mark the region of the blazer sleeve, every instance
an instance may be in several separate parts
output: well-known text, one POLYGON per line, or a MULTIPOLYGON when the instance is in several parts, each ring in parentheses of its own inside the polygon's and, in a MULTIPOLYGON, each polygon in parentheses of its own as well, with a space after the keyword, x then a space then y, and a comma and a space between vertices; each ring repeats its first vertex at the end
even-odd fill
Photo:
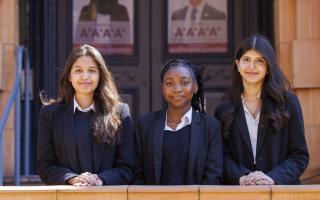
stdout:
POLYGON ((243 176, 249 174, 251 171, 243 165, 239 164, 234 158, 232 153, 231 146, 229 138, 223 138, 223 160, 224 158, 223 165, 224 165, 223 168, 224 172, 223 173, 224 180, 223 180, 225 184, 239 185, 239 179, 243 176))
POLYGON ((223 165, 222 143, 221 134, 221 129, 220 124, 216 119, 210 118, 209 117, 207 124, 207 129, 209 136, 209 143, 207 155, 207 159, 204 172, 204 177, 202 183, 202 184, 209 185, 217 185, 221 184, 223 165))
MULTIPOLYGON (((231 144, 230 136, 224 137, 226 136, 222 136, 223 144, 223 182, 227 184, 239 185, 239 180, 242 176, 250 173, 251 172, 249 169, 242 165, 237 163, 237 162, 234 158, 232 151, 231 144)), ((222 123, 221 114, 224 110, 222 106, 221 105, 216 109, 215 113, 215 117, 222 123)), ((222 130, 221 133, 223 134, 222 130)))
POLYGON ((68 184, 65 182, 69 179, 78 175, 74 172, 68 168, 61 166, 58 161, 55 149, 53 137, 53 131, 52 127, 54 122, 53 117, 54 110, 52 105, 48 105, 50 106, 45 106, 41 108, 39 118, 38 134, 37 153, 37 171, 40 177, 44 183, 52 185, 55 184, 55 185, 68 184))
MULTIPOLYGON (((307 167, 309 159, 309 155, 308 151, 305 137, 304 132, 304 125, 302 113, 299 101, 295 95, 291 94, 288 98, 288 101, 290 109, 290 117, 288 123, 288 156, 286 160, 281 164, 271 170, 266 174, 274 180, 276 184, 288 184, 292 183, 297 182, 299 178, 307 167)), ((284 134, 283 132, 279 134, 284 134)))
POLYGON ((98 174, 99 177, 102 178, 105 185, 123 185, 132 183, 133 175, 134 147, 134 140, 132 122, 131 122, 129 106, 126 104, 122 104, 120 107, 120 111, 121 115, 122 123, 121 139, 119 144, 117 144, 116 148, 116 152, 114 164, 114 167, 106 170, 98 174))
POLYGON ((141 139, 143 132, 143 130, 141 126, 141 119, 140 119, 135 129, 134 136, 135 134, 135 167, 134 165, 135 176, 133 184, 137 185, 141 185, 145 184, 143 162, 143 154, 142 139, 141 139))

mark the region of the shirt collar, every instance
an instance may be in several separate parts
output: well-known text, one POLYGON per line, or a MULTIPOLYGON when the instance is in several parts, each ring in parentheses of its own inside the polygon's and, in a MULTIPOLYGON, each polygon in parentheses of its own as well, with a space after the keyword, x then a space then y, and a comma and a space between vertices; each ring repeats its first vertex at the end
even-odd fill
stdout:
POLYGON ((165 126, 164 130, 177 131, 185 127, 186 126, 190 125, 192 121, 192 107, 182 116, 181 121, 178 125, 175 130, 174 130, 167 125, 167 114, 166 112, 166 117, 165 126))
POLYGON ((95 111, 95 106, 93 102, 88 108, 82 109, 77 102, 75 96, 74 97, 74 110, 73 108, 75 114, 76 109, 79 109, 77 110, 84 112, 88 112, 92 110, 95 111))
POLYGON ((258 124, 259 122, 261 110, 259 111, 255 119, 254 117, 250 112, 246 106, 244 102, 242 102, 245 115, 247 117, 251 120, 252 123, 258 124))
MULTIPOLYGON (((255 119, 247 108, 245 104, 245 99, 243 94, 241 94, 242 106, 243 104, 244 111, 246 116, 250 117, 251 120, 256 123, 259 123, 260 116, 261 110, 259 112, 257 116, 256 117, 255 119)), ((261 93, 260 91, 257 97, 258 98, 260 98, 261 94, 261 93)))

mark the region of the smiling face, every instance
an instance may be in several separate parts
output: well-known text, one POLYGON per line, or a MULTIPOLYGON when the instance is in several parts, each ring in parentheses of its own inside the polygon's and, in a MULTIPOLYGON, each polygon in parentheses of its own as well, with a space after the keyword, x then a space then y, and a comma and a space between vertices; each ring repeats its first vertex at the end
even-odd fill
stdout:
POLYGON ((242 78, 243 85, 253 85, 262 86, 264 80, 267 73, 267 63, 266 61, 260 53, 254 50, 248 50, 243 54, 239 60, 236 60, 236 64, 239 72, 242 78))
POLYGON ((77 58, 75 62, 73 64, 69 75, 68 78, 72 85, 75 91, 75 95, 78 96, 78 95, 87 96, 91 98, 93 98, 94 93, 96 88, 97 88, 99 81, 99 70, 96 62, 93 57, 89 56, 82 56, 78 58, 77 58))
POLYGON ((178 66, 170 69, 164 74, 163 78, 162 89, 162 93, 164 98, 168 104, 168 108, 187 110, 190 109, 191 105, 191 101, 193 96, 193 94, 197 92, 198 88, 196 81, 194 80, 192 75, 190 71, 186 68, 182 66, 178 66))

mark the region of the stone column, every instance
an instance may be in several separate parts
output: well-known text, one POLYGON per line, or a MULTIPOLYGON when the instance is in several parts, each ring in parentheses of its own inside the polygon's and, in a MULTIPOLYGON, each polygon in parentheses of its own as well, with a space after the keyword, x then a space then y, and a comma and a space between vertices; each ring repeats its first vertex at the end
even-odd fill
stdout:
POLYGON ((320 4, 320 0, 275 0, 275 24, 276 46, 277 54, 280 65, 292 84, 292 88, 299 98, 304 116, 305 130, 310 157, 309 165, 302 178, 303 183, 320 183, 320 162, 319 158, 320 150, 319 146, 320 142, 320 108, 319 104, 320 94, 320 43, 320 11, 319 13, 320 4))
MULTIPOLYGON (((1 117, 3 113, 13 87, 15 79, 16 63, 16 48, 19 43, 19 12, 18 8, 19 2, 18 0, 0 0, 0 111, 1 117)), ((12 176, 14 169, 14 108, 12 108, 8 119, 7 124, 3 133, 3 151, 1 150, 3 154, 4 162, 4 176, 12 176)))

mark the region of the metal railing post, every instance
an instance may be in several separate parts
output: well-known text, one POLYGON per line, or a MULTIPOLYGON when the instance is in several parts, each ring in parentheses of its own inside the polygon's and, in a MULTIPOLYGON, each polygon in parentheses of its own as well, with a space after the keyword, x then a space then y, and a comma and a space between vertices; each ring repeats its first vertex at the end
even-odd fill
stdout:
POLYGON ((21 136, 20 138, 21 125, 20 112, 21 114, 20 108, 21 110, 21 101, 20 103, 21 98, 20 95, 21 97, 20 90, 21 92, 20 86, 19 89, 17 91, 15 103, 15 169, 14 173, 15 181, 15 185, 20 185, 20 145, 21 136))
POLYGON ((13 103, 15 103, 15 165, 15 170, 14 174, 15 180, 15 185, 20 185, 21 167, 21 145, 21 99, 21 77, 24 52, 26 56, 24 61, 25 67, 25 95, 25 99, 26 103, 25 108, 25 154, 25 174, 29 176, 29 155, 30 127, 30 89, 29 85, 30 81, 29 77, 30 73, 30 63, 28 51, 25 47, 19 45, 17 53, 17 66, 15 83, 9 98, 8 104, 6 106, 4 112, 0 121, 0 179, 0 186, 3 185, 3 131, 7 121, 13 103))
POLYGON ((17 82, 18 86, 16 90, 15 111, 15 160, 14 181, 15 185, 20 185, 20 175, 21 169, 20 171, 21 163, 21 154, 20 149, 21 141, 21 77, 22 63, 23 59, 24 47, 20 46, 18 47, 17 58, 17 65, 20 70, 20 74, 18 78, 17 77, 17 82))
POLYGON ((3 144, 2 135, 0 135, 0 186, 4 185, 3 184, 3 144))
POLYGON ((25 114, 25 130, 24 138, 25 136, 24 149, 24 175, 28 176, 30 172, 30 86, 30 60, 28 51, 25 47, 25 55, 26 53, 25 60, 25 114))

